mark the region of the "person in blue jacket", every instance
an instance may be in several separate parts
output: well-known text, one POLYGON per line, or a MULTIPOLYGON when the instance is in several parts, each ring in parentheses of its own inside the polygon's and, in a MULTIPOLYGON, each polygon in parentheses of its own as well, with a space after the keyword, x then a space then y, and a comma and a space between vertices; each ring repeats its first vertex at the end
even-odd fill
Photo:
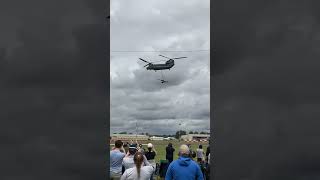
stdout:
POLYGON ((181 145, 179 151, 179 158, 171 163, 170 164, 167 171, 166 175, 165 180, 203 180, 203 175, 201 171, 200 167, 196 162, 191 159, 189 155, 190 151, 187 145, 181 145))

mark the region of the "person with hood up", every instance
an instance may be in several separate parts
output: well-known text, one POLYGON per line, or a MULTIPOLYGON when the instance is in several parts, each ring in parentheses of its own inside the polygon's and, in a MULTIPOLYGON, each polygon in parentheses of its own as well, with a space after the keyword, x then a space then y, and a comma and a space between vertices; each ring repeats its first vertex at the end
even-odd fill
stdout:
POLYGON ((179 151, 179 158, 171 163, 170 164, 167 171, 165 179, 168 180, 203 180, 203 175, 200 168, 198 164, 190 158, 190 153, 189 149, 187 145, 181 145, 179 151))

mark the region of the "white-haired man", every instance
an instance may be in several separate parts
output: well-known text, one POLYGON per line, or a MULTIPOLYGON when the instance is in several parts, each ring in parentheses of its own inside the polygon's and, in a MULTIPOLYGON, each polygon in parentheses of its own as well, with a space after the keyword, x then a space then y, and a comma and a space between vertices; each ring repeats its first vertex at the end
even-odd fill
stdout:
POLYGON ((190 151, 188 146, 186 145, 181 145, 179 151, 179 158, 171 163, 170 164, 167 171, 165 179, 168 180, 195 180, 195 179, 199 180, 203 180, 203 175, 200 168, 198 164, 190 158, 190 151))

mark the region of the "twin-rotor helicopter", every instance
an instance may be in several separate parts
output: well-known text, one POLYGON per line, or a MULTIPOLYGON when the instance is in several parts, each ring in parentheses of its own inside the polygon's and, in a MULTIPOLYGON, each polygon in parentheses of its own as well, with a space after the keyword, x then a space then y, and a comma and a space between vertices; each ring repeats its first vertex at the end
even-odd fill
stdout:
MULTIPOLYGON (((147 70, 152 70, 156 71, 161 70, 159 71, 164 70, 169 70, 175 65, 174 60, 179 59, 187 58, 188 57, 184 57, 170 58, 162 55, 158 55, 160 56, 169 59, 164 62, 166 63, 159 64, 155 64, 155 62, 150 62, 145 60, 141 58, 138 58, 142 61, 146 63, 148 63, 143 67, 146 67, 147 70)), ((161 83, 166 83, 169 82, 163 79, 157 79, 161 81, 161 83)), ((165 60, 160 60, 163 61, 165 60)), ((157 62, 159 62, 158 60, 157 62)))

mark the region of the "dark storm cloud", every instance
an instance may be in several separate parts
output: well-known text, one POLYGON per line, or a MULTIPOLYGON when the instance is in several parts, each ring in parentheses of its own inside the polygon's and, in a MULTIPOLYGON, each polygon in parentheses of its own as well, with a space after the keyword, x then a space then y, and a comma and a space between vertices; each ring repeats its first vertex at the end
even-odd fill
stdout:
POLYGON ((159 112, 161 113, 150 112, 152 113, 145 112, 148 114, 143 114, 143 112, 139 112, 139 114, 133 114, 133 117, 138 120, 140 121, 141 120, 150 120, 150 121, 154 120, 169 119, 173 120, 176 119, 176 116, 172 114, 164 113, 159 112))
POLYGON ((92 14, 92 9, 88 8, 84 1, 31 1, 25 2, 8 1, 0 3, 1 15, 0 22, 4 27, 0 36, 2 40, 0 46, 5 49, 5 57, 0 52, 1 72, 1 112, 0 116, 4 125, 1 130, 1 136, 6 144, 0 153, 6 156, 2 162, 6 162, 6 166, 2 168, 1 179, 86 179, 103 179, 104 173, 104 149, 103 141, 98 142, 105 137, 105 120, 106 98, 105 79, 107 67, 107 61, 106 50, 108 29, 98 22, 92 14))
POLYGON ((216 167, 215 171, 217 179, 295 179, 316 179, 320 177, 319 170, 319 144, 316 140, 319 136, 317 117, 319 109, 319 86, 317 82, 319 63, 319 23, 311 0, 303 3, 297 1, 275 2, 275 1, 247 3, 229 0, 231 1, 224 2, 230 5, 215 3, 215 34, 217 50, 213 69, 215 93, 214 101, 215 107, 215 127, 217 139, 215 154, 216 167))

